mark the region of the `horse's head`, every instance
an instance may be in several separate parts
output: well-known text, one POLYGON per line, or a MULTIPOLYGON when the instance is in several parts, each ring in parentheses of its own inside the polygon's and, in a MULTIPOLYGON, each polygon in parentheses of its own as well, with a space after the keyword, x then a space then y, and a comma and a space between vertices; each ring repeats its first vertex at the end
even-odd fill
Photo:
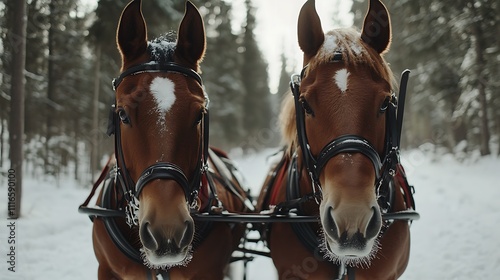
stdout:
POLYGON ((123 172, 127 172, 135 187, 135 195, 139 202, 138 219, 139 233, 145 263, 154 268, 160 268, 187 263, 191 257, 190 247, 194 236, 194 223, 189 210, 189 201, 192 196, 191 187, 199 186, 200 165, 204 143, 204 116, 206 112, 207 100, 198 74, 200 62, 205 52, 205 32, 202 18, 194 5, 187 1, 185 14, 179 28, 177 41, 162 36, 148 43, 146 26, 141 10, 141 0, 133 0, 122 12, 117 32, 117 44, 122 57, 122 74, 114 83, 116 90, 116 112, 119 122, 117 132, 122 151, 118 158, 118 163, 123 172))
MULTIPOLYGON (((313 181, 322 187, 322 200, 320 204, 320 218, 324 231, 325 249, 333 259, 350 263, 368 263, 378 246, 377 240, 382 224, 381 211, 377 202, 377 192, 375 186, 380 167, 380 156, 384 152, 386 118, 384 112, 391 100, 392 84, 392 74, 381 55, 388 49, 391 38, 391 30, 389 16, 385 6, 378 0, 370 0, 370 5, 361 34, 353 29, 336 29, 324 34, 315 7, 315 0, 309 0, 301 9, 298 22, 298 37, 300 47, 304 53, 304 68, 295 101, 297 121, 289 119, 284 131, 290 139, 297 133, 302 152, 302 162, 311 169, 313 181)), ((293 116, 293 104, 285 114, 293 116)))

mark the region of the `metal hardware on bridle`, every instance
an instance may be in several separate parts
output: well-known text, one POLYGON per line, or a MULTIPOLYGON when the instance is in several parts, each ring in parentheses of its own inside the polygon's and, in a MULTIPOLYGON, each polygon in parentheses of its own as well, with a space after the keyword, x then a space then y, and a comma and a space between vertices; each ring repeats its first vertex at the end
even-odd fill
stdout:
MULTIPOLYGON (((166 162, 159 162, 150 166, 143 171, 138 180, 134 183, 130 176, 126 167, 122 146, 122 142, 120 130, 120 123, 125 117, 115 112, 116 104, 116 98, 110 113, 107 133, 110 135, 115 134, 115 152, 117 160, 117 165, 115 168, 116 178, 121 186, 127 205, 125 208, 125 214, 128 226, 138 225, 137 211, 139 208, 139 196, 145 185, 156 179, 172 180, 179 184, 183 189, 188 207, 193 207, 196 203, 197 198, 201 182, 201 177, 208 169, 208 139, 209 129, 208 98, 205 94, 205 102, 206 112, 204 112, 201 122, 202 129, 199 152, 199 160, 194 171, 194 175, 189 182, 187 177, 181 168, 172 163, 166 162)), ((155 62, 148 62, 130 68, 121 73, 120 77, 113 79, 112 83, 114 92, 127 76, 145 73, 169 72, 181 74, 194 79, 202 86, 202 80, 200 75, 195 71, 172 62, 162 64, 155 62)))
POLYGON ((139 202, 137 198, 130 192, 129 191, 130 200, 126 206, 125 207, 125 216, 126 222, 129 227, 131 227, 134 225, 138 225, 138 217, 137 212, 139 209, 139 202))
POLYGON ((316 180, 312 172, 309 172, 310 180, 311 178, 312 191, 315 202, 319 205, 321 201, 323 192, 322 191, 321 184, 320 186, 319 181, 316 180))
MULTIPOLYGON (((372 144, 366 139, 357 135, 343 135, 329 142, 319 153, 317 157, 312 154, 307 137, 305 123, 305 109, 301 106, 300 95, 300 84, 303 77, 308 66, 306 65, 302 70, 300 75, 295 74, 291 76, 291 80, 290 85, 294 99, 296 115, 296 123, 298 140, 303 156, 304 162, 312 182, 313 193, 321 194, 321 186, 319 179, 322 170, 329 160, 338 154, 347 152, 360 153, 368 157, 373 164, 376 176, 375 186, 377 194, 382 186, 390 181, 395 176, 397 164, 399 163, 399 154, 402 122, 407 82, 410 70, 405 70, 402 74, 399 97, 400 101, 399 107, 395 94, 392 95, 387 106, 384 110, 386 113, 386 134, 385 145, 382 159, 372 144)), ((342 54, 338 52, 334 54, 333 62, 337 62, 342 60, 342 54)))
POLYGON ((198 211, 200 206, 197 199, 199 192, 198 190, 194 190, 192 194, 193 199, 192 200, 189 206, 190 213, 192 211, 198 211))

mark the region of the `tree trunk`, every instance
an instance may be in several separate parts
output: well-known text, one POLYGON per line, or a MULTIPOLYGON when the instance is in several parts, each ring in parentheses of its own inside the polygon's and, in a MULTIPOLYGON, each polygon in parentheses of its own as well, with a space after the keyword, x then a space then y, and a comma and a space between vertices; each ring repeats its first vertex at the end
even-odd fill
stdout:
POLYGON ((476 65, 475 65, 477 81, 478 97, 480 105, 480 129, 481 133, 480 144, 480 151, 481 155, 488 155, 491 153, 489 145, 490 137, 489 123, 488 110, 488 106, 486 92, 486 80, 483 69, 487 69, 487 65, 484 56, 484 37, 483 32, 481 26, 481 22, 475 21, 472 27, 473 37, 475 40, 474 44, 474 48, 476 55, 476 65))
POLYGON ((98 122, 99 118, 98 114, 100 87, 101 55, 101 45, 98 43, 96 47, 96 66, 94 84, 93 107, 92 121, 92 125, 91 154, 91 171, 92 176, 91 178, 94 183, 94 174, 98 167, 98 149, 99 131, 98 122))
POLYGON ((500 114, 497 114, 496 121, 496 126, 497 138, 498 144, 497 151, 497 155, 500 156, 500 114))
POLYGON ((79 118, 73 118, 73 126, 74 132, 73 145, 74 165, 74 178, 77 182, 80 178, 79 177, 79 155, 78 144, 80 135, 79 134, 80 125, 79 124, 79 118))
MULTIPOLYGON (((15 179, 15 189, 13 189, 15 206, 11 210, 11 203, 9 203, 9 218, 19 218, 21 211, 21 202, 23 170, 23 160, 24 156, 23 151, 24 129, 24 108, 25 80, 24 73, 26 61, 26 28, 27 24, 26 11, 26 0, 14 1, 12 13, 13 13, 12 44, 12 65, 11 88, 11 108, 10 115, 9 136, 11 168, 8 175, 13 174, 15 179)), ((11 180, 9 175, 9 187, 11 180)), ((11 193, 9 188, 9 198, 11 193)))
POLYGON ((46 114, 46 120, 45 143, 44 166, 45 173, 49 172, 50 156, 50 147, 49 142, 52 137, 53 115, 53 109, 51 105, 51 102, 53 98, 53 60, 53 45, 54 21, 54 1, 51 1, 49 5, 50 15, 50 24, 48 32, 48 57, 47 74, 48 78, 47 91, 46 114))
MULTIPOLYGON (((496 106, 495 110, 496 114, 497 117, 495 118, 496 122, 497 132, 497 140, 498 142, 497 155, 500 156, 500 108, 496 106)), ((497 34, 500 34, 500 0, 497 0, 496 11, 496 20, 497 34)), ((497 35, 497 47, 500 51, 500 37, 499 39, 497 35)), ((497 63, 497 73, 500 73, 500 63, 497 63)), ((498 99, 497 106, 499 102, 500 104, 500 97, 497 96, 498 99)))
POLYGON ((3 118, 3 115, 2 118, 0 120, 0 168, 3 167, 4 153, 4 136, 5 126, 3 118))

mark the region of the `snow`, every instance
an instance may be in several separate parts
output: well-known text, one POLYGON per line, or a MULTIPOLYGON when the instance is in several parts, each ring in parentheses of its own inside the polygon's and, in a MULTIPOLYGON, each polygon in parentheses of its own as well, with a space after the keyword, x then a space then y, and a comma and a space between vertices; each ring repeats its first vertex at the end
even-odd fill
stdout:
POLYGON ((362 54, 363 50, 363 49, 358 43, 352 42, 350 45, 350 47, 354 54, 358 56, 362 54))
POLYGON ((176 44, 176 42, 174 42, 169 39, 172 35, 170 34, 166 34, 164 35, 159 37, 152 41, 148 41, 148 49, 150 50, 153 60, 159 62, 168 62, 169 57, 173 52, 175 48, 176 44), (167 59, 167 61, 164 60, 167 59))
POLYGON ((323 45, 321 50, 320 51, 321 53, 326 55, 330 55, 336 51, 339 51, 337 41, 338 43, 336 36, 332 35, 325 35, 325 37, 323 45))
MULTIPOLYGON (((410 263, 401 280, 424 279, 495 279, 500 273, 500 206, 500 158, 491 156, 460 162, 450 155, 436 155, 421 148, 402 153, 402 158, 411 184, 415 186, 416 192, 415 196, 417 209, 422 217, 411 226, 412 240, 410 263)), ((91 232, 91 223, 87 216, 77 212, 78 205, 84 201, 89 192, 89 188, 84 188, 70 179, 59 179, 61 183, 56 183, 52 178, 24 178, 22 218, 16 220, 16 272, 7 271, 8 266, 6 253, 9 221, 5 210, 0 211, 0 217, 3 221, 0 231, 1 240, 0 253, 2 260, 0 279, 68 279, 81 280, 96 279, 97 263, 92 249, 91 232)), ((276 150, 267 150, 261 153, 237 157, 237 165, 244 174, 248 185, 252 187, 252 192, 256 194, 268 171, 267 166, 272 162, 266 158, 276 150)), ((271 261, 263 257, 258 257, 248 265, 248 279, 276 279, 271 261)), ((0 209, 7 209, 7 183, 3 172, 0 181, 0 209)))
POLYGON ((2 209, 0 217, 4 223, 1 227, 0 235, 6 237, 1 241, 2 271, 0 278, 5 280, 16 279, 95 279, 97 266, 93 251, 91 237, 91 223, 88 217, 77 213, 78 205, 82 203, 90 191, 77 186, 71 179, 67 184, 62 184, 58 189, 55 182, 44 178, 25 178, 24 183, 22 213, 22 218, 16 220, 16 272, 11 272, 7 270, 8 265, 5 250, 7 243, 7 224, 14 220, 7 220, 6 209, 7 209, 6 200, 3 195, 7 195, 6 183, 2 180, 0 209, 2 209))

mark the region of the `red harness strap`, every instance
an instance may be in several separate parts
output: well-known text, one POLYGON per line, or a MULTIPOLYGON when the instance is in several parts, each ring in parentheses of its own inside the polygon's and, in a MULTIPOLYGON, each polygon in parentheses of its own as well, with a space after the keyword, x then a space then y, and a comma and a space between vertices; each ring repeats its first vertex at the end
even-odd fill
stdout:
POLYGON ((280 169, 277 172, 274 182, 272 186, 270 186, 272 192, 269 201, 269 205, 276 205, 277 203, 277 198, 279 193, 280 187, 285 179, 287 172, 286 172, 288 168, 288 160, 286 160, 285 164, 282 164, 280 169))
POLYGON ((208 184, 208 180, 205 173, 201 178, 201 184, 199 192, 200 206, 200 210, 205 209, 209 207, 210 200, 210 196, 208 184))
POLYGON ((406 174, 404 169, 402 165, 398 163, 397 168, 397 172, 395 178, 399 183, 399 184, 403 191, 403 196, 405 200, 406 205, 408 209, 416 209, 413 197, 413 193, 406 178, 406 174))
POLYGON ((89 195, 83 204, 80 205, 80 207, 84 207, 88 206, 89 203, 92 198, 93 197, 94 197, 96 191, 99 186, 106 177, 108 174, 111 167, 110 164, 114 159, 114 155, 111 155, 106 164, 103 168, 99 177, 94 184, 91 191, 89 195))

